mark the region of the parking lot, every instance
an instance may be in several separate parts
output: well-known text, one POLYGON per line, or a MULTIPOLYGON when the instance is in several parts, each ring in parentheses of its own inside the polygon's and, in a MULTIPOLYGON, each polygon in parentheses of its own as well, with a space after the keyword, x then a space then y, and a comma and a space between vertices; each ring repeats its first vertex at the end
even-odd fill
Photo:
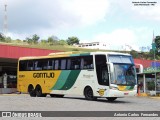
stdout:
POLYGON ((119 98, 113 102, 110 102, 108 101, 104 98, 99 99, 96 101, 88 101, 82 96, 66 96, 63 98, 49 97, 51 96, 43 97, 31 97, 27 94, 6 94, 4 95, 0 95, 0 111, 160 111, 160 98, 142 97, 133 97, 119 98))

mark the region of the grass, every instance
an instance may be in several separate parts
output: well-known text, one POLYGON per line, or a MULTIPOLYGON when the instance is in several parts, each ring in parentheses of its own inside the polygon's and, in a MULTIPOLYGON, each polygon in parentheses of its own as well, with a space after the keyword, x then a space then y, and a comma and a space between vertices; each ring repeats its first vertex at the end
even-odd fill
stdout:
POLYGON ((44 44, 30 45, 26 43, 6 43, 0 42, 0 44, 8 45, 15 46, 24 47, 31 48, 35 48, 44 49, 51 50, 66 51, 75 51, 90 52, 100 51, 109 52, 119 52, 126 53, 126 51, 120 51, 106 50, 92 49, 81 48, 73 46, 65 45, 52 45, 44 44))

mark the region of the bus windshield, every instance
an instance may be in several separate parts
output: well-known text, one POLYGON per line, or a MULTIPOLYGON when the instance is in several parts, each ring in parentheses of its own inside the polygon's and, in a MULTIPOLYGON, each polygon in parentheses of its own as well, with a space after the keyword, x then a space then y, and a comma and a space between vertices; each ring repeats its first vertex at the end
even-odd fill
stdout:
POLYGON ((114 68, 114 80, 111 81, 111 84, 124 85, 136 85, 136 75, 135 68, 133 64, 121 64, 115 63, 117 64, 113 64, 114 68))

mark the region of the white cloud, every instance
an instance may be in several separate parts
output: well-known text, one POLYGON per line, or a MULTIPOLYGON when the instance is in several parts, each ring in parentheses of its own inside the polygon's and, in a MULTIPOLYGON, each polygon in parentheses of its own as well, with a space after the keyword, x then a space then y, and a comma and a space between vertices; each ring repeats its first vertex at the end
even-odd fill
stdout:
MULTIPOLYGON (((89 25, 95 24, 98 22, 103 21, 105 17, 108 12, 108 9, 109 5, 108 0, 100 0, 102 1, 96 0, 44 0, 22 0, 9 0, 7 1, 8 7, 8 20, 9 32, 13 34, 15 33, 18 34, 24 34, 28 33, 29 34, 33 34, 37 33, 44 34, 44 33, 51 34, 49 33, 55 34, 59 32, 62 32, 66 30, 70 30, 73 28, 82 27, 86 27, 89 25)), ((0 16, 1 21, 3 16, 0 16)), ((3 3, 0 5, 3 6, 3 3)))
POLYGON ((136 38, 134 32, 132 30, 126 29, 118 29, 116 30, 115 30, 110 33, 103 33, 95 36, 94 41, 108 42, 109 43, 113 45, 120 45, 129 44, 133 43, 133 42, 136 38))
POLYGON ((100 0, 102 1, 96 0, 72 0, 72 2, 67 2, 69 1, 65 2, 63 0, 63 4, 61 5, 65 5, 62 7, 66 9, 65 10, 71 14, 76 17, 78 17, 78 18, 82 24, 88 25, 89 24, 93 24, 99 21, 104 20, 105 17, 108 12, 108 9, 109 5, 108 0, 100 0))
POLYGON ((109 44, 110 48, 110 49, 115 50, 119 50, 126 49, 130 48, 138 51, 140 50, 139 47, 145 47, 150 46, 150 45, 152 41, 152 31, 148 30, 150 29, 146 27, 147 28, 129 28, 131 29, 125 28, 121 28, 111 31, 113 32, 104 33, 100 33, 96 35, 91 39, 93 40, 83 40, 80 42, 89 42, 87 41, 96 42, 104 42, 108 44, 109 44))

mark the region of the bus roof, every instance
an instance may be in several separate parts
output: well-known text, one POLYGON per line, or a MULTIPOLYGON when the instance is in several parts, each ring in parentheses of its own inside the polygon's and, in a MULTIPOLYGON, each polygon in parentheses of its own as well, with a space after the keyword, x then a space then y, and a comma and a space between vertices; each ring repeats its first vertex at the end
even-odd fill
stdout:
POLYGON ((104 54, 110 55, 108 54, 115 55, 125 55, 130 56, 130 54, 123 53, 113 52, 99 52, 101 51, 93 52, 86 52, 76 51, 72 51, 70 52, 64 52, 50 53, 49 55, 43 56, 32 56, 24 57, 20 57, 19 60, 23 60, 34 59, 49 58, 65 57, 74 56, 83 56, 86 55, 84 56, 89 55, 104 54))

